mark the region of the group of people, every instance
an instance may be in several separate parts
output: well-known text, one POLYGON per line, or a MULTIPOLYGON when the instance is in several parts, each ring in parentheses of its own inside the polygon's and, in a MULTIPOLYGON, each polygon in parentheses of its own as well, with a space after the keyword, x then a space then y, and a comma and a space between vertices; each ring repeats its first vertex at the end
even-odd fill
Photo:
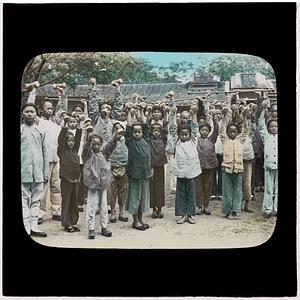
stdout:
POLYGON ((81 230, 77 224, 85 203, 87 239, 95 239, 95 214, 100 213, 101 234, 106 237, 111 237, 112 233, 108 228, 109 223, 130 221, 123 212, 127 211, 133 217, 132 228, 144 232, 151 226, 143 221, 143 215, 152 208, 151 218, 163 218, 165 202, 165 165, 170 163, 170 192, 176 193, 175 200, 175 214, 178 218, 177 224, 187 223, 196 224, 195 216, 203 214, 210 215, 210 197, 219 197, 222 201, 222 214, 229 220, 237 219, 242 207, 242 199, 244 199, 243 211, 252 212, 249 204, 254 188, 264 188, 262 214, 264 218, 269 218, 273 212, 277 214, 277 105, 270 106, 263 93, 258 92, 257 104, 237 103, 236 98, 232 97, 231 102, 216 108, 205 98, 200 98, 186 110, 179 112, 175 104, 173 91, 167 92, 168 104, 158 101, 152 104, 146 103, 140 95, 136 94, 134 102, 124 103, 120 87, 123 82, 120 78, 111 83, 115 87, 113 104, 103 101, 97 89, 96 81, 91 79, 92 87, 87 97, 89 101, 83 100, 69 112, 65 85, 53 85, 61 95, 55 109, 52 102, 46 98, 38 108, 35 104, 36 87, 33 86, 27 101, 21 108, 21 176, 23 221, 27 234, 38 237, 46 237, 47 233, 41 230, 38 225, 45 221, 49 199, 53 221, 59 221, 66 232, 73 233, 81 230))

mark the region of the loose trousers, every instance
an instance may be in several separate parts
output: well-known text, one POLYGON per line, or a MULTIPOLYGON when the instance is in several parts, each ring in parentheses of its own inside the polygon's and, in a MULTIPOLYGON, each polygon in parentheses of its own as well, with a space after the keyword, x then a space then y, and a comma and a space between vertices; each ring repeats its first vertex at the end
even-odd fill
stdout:
POLYGON ((271 213, 273 209, 277 214, 278 198, 278 170, 266 170, 265 168, 265 178, 264 176, 265 184, 264 196, 263 200, 262 211, 264 213, 270 214, 271 213))
POLYGON ((77 202, 76 193, 78 183, 71 183, 65 179, 61 177, 61 194, 62 198, 61 217, 61 222, 62 226, 66 228, 77 224, 79 217, 78 206, 77 202))
POLYGON ((40 205, 39 218, 43 218, 47 213, 47 201, 49 191, 50 193, 50 206, 52 215, 61 215, 61 191, 60 187, 59 168, 59 162, 50 162, 49 165, 49 169, 48 182, 44 184, 42 197, 41 200, 40 205))
POLYGON ((230 213, 235 212, 237 213, 241 211, 242 193, 242 173, 228 173, 224 171, 223 170, 222 183, 222 213, 225 214, 232 214, 230 213))
POLYGON ((212 194, 221 196, 222 194, 222 167, 221 167, 223 160, 223 155, 218 155, 217 153, 218 167, 214 169, 212 183, 212 194))
POLYGON ((161 166, 157 167, 153 167, 154 172, 152 178, 150 178, 150 208, 160 208, 164 207, 165 203, 165 183, 164 170, 164 166, 161 166))
POLYGON ((42 196, 43 188, 43 183, 36 183, 32 182, 34 183, 21 183, 22 201, 22 205, 23 221, 27 234, 28 232, 29 235, 31 230, 36 231, 36 232, 41 230, 38 229, 38 219, 40 207, 40 200, 42 196))
POLYGON ((88 189, 87 203, 86 212, 86 219, 87 229, 90 230, 95 230, 95 223, 96 211, 98 208, 98 204, 100 204, 100 222, 101 228, 107 228, 108 220, 107 198, 107 190, 93 189, 88 189))
POLYGON ((168 154, 169 173, 169 183, 170 189, 171 191, 175 191, 176 189, 176 177, 173 173, 174 154, 168 154))
POLYGON ((109 188, 107 189, 107 193, 108 205, 110 205, 111 209, 114 210, 117 200, 118 198, 118 202, 119 206, 124 206, 126 202, 127 196, 128 179, 126 173, 122 176, 114 176, 114 180, 111 184, 109 188))
POLYGON ((202 169, 202 173, 195 179, 196 183, 196 203, 199 208, 206 207, 208 207, 212 190, 212 178, 214 170, 215 169, 202 169))
POLYGON ((183 216, 187 215, 194 216, 196 215, 196 208, 195 191, 194 178, 190 179, 184 178, 177 178, 176 194, 175 201, 175 216, 183 216))
POLYGON ((245 202, 249 202, 251 198, 251 186, 252 168, 252 160, 246 161, 245 159, 243 162, 243 169, 244 167, 243 176, 243 194, 245 202))

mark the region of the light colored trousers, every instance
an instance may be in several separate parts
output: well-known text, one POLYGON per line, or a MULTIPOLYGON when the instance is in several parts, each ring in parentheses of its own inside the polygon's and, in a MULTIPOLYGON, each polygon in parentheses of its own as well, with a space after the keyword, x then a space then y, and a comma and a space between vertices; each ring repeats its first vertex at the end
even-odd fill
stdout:
POLYGON ((174 155, 175 154, 167 154, 168 161, 169 165, 169 176, 170 180, 169 182, 170 190, 174 192, 176 191, 176 185, 177 179, 175 175, 173 173, 174 156, 174 155))
POLYGON ((88 189, 87 199, 86 216, 86 225, 88 230, 95 230, 95 223, 96 211, 98 208, 98 204, 100 204, 100 224, 102 228, 107 228, 108 220, 107 196, 107 190, 93 189, 88 189))
POLYGON ((44 183, 43 193, 40 204, 39 218, 43 218, 47 213, 47 202, 49 190, 50 190, 50 206, 52 215, 61 215, 61 191, 60 187, 59 168, 59 162, 50 162, 49 165, 49 170, 48 181, 45 185, 44 183))
POLYGON ((243 164, 243 169, 244 167, 243 176, 243 192, 244 200, 247 202, 249 202, 251 198, 251 187, 252 169, 252 161, 245 161, 244 159, 243 164))
POLYGON ((22 204, 23 222, 27 233, 30 234, 31 229, 32 230, 37 232, 41 230, 38 229, 38 218, 40 206, 40 200, 42 196, 43 188, 43 183, 36 183, 32 182, 34 183, 21 183, 22 200, 22 204))
POLYGON ((223 196, 222 203, 222 213, 225 214, 230 214, 233 212, 239 213, 241 211, 242 193, 242 173, 228 173, 224 171, 222 171, 222 198, 223 196))
POLYGON ((262 213, 265 213, 270 214, 274 208, 275 213, 277 213, 278 197, 278 170, 266 170, 265 168, 264 175, 265 184, 264 191, 264 195, 262 209, 262 213), (274 201, 273 199, 274 196, 274 201))

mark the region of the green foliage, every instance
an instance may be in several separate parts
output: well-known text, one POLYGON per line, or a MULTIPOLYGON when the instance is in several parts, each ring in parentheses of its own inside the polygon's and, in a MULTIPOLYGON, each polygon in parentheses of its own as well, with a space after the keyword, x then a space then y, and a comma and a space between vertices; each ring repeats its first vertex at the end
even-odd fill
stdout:
POLYGON ((220 76, 221 81, 228 80, 236 73, 256 73, 258 72, 264 75, 268 78, 275 78, 274 72, 270 64, 261 58, 255 56, 235 54, 230 54, 220 56, 207 63, 203 66, 199 67, 196 71, 197 75, 202 75, 207 74, 220 76))

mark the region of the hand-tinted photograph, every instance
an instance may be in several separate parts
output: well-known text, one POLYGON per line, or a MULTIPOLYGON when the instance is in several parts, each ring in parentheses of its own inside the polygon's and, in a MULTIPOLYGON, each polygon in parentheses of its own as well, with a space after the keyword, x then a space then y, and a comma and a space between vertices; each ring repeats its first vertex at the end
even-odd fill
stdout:
POLYGON ((45 53, 32 58, 24 69, 21 85, 21 197, 24 232, 38 243, 51 247, 72 248, 161 249, 214 249, 254 247, 265 243, 273 234, 277 218, 278 192, 278 142, 277 93, 275 73, 271 65, 260 57, 243 54, 221 53, 145 52, 80 52, 74 53, 45 53))

